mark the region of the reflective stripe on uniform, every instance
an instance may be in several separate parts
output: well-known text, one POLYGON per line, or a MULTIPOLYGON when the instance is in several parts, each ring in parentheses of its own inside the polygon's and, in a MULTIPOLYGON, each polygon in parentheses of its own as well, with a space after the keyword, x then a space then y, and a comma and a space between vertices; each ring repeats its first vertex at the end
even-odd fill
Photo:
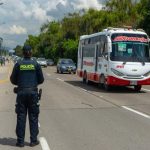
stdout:
POLYGON ((20 65, 20 70, 35 70, 35 66, 32 64, 28 64, 30 65, 20 65))

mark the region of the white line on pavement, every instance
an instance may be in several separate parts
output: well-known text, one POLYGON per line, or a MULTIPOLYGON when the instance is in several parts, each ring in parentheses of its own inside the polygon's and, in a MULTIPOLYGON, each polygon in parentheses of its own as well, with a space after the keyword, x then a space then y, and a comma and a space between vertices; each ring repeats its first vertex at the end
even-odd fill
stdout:
POLYGON ((122 108, 123 108, 130 111, 142 116, 146 118, 150 119, 150 116, 148 115, 133 109, 126 106, 122 106, 122 108))
POLYGON ((150 90, 142 88, 142 90, 150 92, 150 90))
POLYGON ((86 92, 89 91, 83 88, 78 88, 86 92))
POLYGON ((55 78, 58 80, 64 82, 64 80, 59 78, 55 78))
POLYGON ((40 123, 38 121, 38 126, 40 129, 40 123))
POLYGON ((43 150, 50 150, 49 146, 45 138, 44 137, 40 137, 39 139, 42 149, 43 150))

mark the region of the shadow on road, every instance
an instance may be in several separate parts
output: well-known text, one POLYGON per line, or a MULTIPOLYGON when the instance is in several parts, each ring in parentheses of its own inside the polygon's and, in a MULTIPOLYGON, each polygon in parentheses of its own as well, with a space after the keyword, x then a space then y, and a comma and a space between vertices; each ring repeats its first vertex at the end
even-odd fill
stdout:
POLYGON ((65 82, 74 86, 79 87, 92 92, 92 91, 94 92, 109 93, 118 93, 127 94, 134 93, 138 94, 142 93, 146 93, 146 92, 141 90, 140 92, 136 92, 132 87, 115 86, 111 87, 112 88, 108 91, 104 90, 104 88, 97 87, 99 86, 95 83, 91 83, 91 81, 89 85, 85 84, 81 81, 65 81, 65 82))
MULTIPOLYGON (((16 144, 17 140, 13 138, 7 137, 9 138, 0 138, 0 145, 4 145, 17 147, 16 146, 16 144)), ((29 146, 29 143, 27 142, 24 143, 26 144, 24 145, 29 146)))

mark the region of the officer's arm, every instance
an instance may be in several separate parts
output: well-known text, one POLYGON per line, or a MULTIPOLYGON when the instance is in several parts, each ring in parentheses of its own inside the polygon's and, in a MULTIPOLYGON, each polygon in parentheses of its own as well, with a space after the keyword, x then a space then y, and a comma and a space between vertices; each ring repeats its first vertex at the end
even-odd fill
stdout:
POLYGON ((18 77, 17 78, 18 74, 18 63, 16 63, 13 69, 11 76, 10 75, 10 80, 12 84, 17 85, 17 81, 18 77))
POLYGON ((40 65, 38 63, 37 66, 37 74, 38 84, 40 84, 44 82, 44 78, 42 70, 40 65))

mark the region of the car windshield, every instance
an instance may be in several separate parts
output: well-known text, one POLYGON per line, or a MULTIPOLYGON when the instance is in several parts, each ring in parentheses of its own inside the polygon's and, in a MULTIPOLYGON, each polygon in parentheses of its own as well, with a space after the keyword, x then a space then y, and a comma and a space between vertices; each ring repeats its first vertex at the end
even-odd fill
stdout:
POLYGON ((52 59, 48 59, 47 61, 49 62, 53 62, 52 59))
POLYGON ((113 35, 112 36, 112 51, 110 55, 110 59, 113 61, 118 61, 135 62, 150 62, 150 56, 149 49, 148 40, 146 36, 147 35, 131 34, 115 34, 113 35))
POLYGON ((32 57, 33 60, 36 60, 36 57, 32 57))
POLYGON ((45 61, 47 59, 43 58, 38 58, 38 61, 45 61))
POLYGON ((71 60, 61 60, 61 64, 73 64, 73 61, 71 60))

